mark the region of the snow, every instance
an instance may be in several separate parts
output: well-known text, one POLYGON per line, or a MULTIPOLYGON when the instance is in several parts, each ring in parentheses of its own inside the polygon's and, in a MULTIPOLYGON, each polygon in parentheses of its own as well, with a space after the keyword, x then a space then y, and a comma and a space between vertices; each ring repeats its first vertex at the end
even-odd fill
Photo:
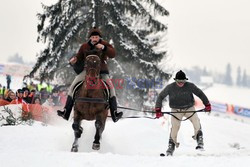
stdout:
POLYGON ((250 100, 249 102, 250 96, 250 89, 248 88, 232 86, 228 86, 220 84, 214 84, 213 87, 209 88, 206 90, 205 91, 206 95, 212 100, 218 102, 223 102, 225 103, 237 105, 243 107, 250 108, 250 100))
POLYGON ((180 147, 176 149, 173 157, 160 157, 159 154, 166 151, 169 132, 169 120, 162 118, 158 120, 140 119, 123 119, 114 124, 111 120, 107 121, 105 130, 102 137, 101 144, 101 148, 98 152, 91 149, 95 130, 93 121, 84 121, 84 131, 80 140, 79 153, 70 153, 71 144, 73 143, 73 131, 71 127, 72 122, 68 122, 55 118, 54 125, 43 126, 37 122, 32 126, 24 125, 5 127, 0 128, 0 136, 1 140, 0 145, 1 150, 0 155, 1 166, 7 167, 22 166, 66 166, 125 166, 169 166, 213 166, 248 166, 250 153, 250 144, 248 139, 250 135, 250 125, 225 119, 199 114, 204 132, 205 152, 198 152, 194 149, 196 145, 194 140, 190 137, 193 135, 193 129, 190 122, 183 122, 178 137, 180 143, 180 147), (239 149, 232 147, 239 145, 239 149))
MULTIPOLYGON (((72 127, 72 119, 68 122, 61 119, 54 114, 48 126, 44 126, 39 122, 35 122, 33 126, 26 125, 10 126, 6 126, 0 127, 0 158, 1 166, 8 167, 24 166, 29 167, 60 166, 64 167, 73 166, 103 166, 118 167, 129 166, 133 167, 170 166, 196 166, 209 167, 214 166, 218 167, 241 166, 249 166, 250 160, 250 145, 249 141, 250 131, 250 124, 219 116, 215 113, 210 115, 199 113, 204 135, 205 151, 201 152, 195 151, 196 142, 192 139, 193 131, 192 124, 188 121, 182 122, 178 137, 178 142, 180 142, 180 147, 176 149, 173 157, 160 157, 159 154, 166 151, 170 129, 170 117, 165 116, 164 118, 154 120, 145 118, 129 119, 122 119, 114 123, 108 118, 101 142, 101 148, 98 152, 91 149, 94 138, 95 129, 93 121, 84 121, 82 125, 84 130, 79 143, 79 153, 71 153, 70 151, 74 138, 72 127)), ((234 87, 228 87, 224 85, 213 84, 213 86, 204 90, 210 100, 216 100, 249 107, 248 103, 249 89, 234 87)), ((13 77, 17 82, 13 82, 12 86, 16 88, 20 88, 22 84, 18 77, 13 77)), ((5 76, 0 75, 0 82, 5 85, 5 76)))

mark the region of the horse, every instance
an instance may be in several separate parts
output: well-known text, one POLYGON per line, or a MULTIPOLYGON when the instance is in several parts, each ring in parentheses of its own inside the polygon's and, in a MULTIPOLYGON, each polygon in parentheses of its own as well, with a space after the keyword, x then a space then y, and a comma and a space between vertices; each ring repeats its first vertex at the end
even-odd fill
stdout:
POLYGON ((85 60, 86 74, 85 79, 83 83, 80 87, 76 94, 75 98, 74 111, 74 121, 72 127, 74 131, 75 139, 71 148, 71 152, 78 152, 78 146, 79 148, 78 140, 81 136, 83 129, 81 126, 81 120, 95 120, 95 124, 96 132, 94 137, 94 141, 92 147, 93 150, 100 150, 100 139, 105 127, 106 120, 108 115, 108 107, 106 99, 108 99, 105 94, 102 85, 103 83, 100 78, 100 69, 101 61, 98 55, 88 55, 85 60))

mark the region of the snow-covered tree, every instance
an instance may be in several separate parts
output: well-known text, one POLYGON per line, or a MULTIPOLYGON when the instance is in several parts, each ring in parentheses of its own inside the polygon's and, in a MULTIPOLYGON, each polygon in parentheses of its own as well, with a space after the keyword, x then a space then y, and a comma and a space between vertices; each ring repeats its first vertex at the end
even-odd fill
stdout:
POLYGON ((245 87, 249 86, 248 85, 248 77, 245 69, 243 72, 242 80, 241 81, 241 85, 245 87))
POLYGON ((232 76, 232 70, 231 65, 229 62, 226 67, 226 71, 223 83, 227 85, 233 85, 233 82, 231 74, 232 76))
POLYGON ((241 70, 240 65, 237 69, 237 75, 236 82, 237 86, 241 86, 242 85, 242 81, 241 70))
POLYGON ((60 0, 52 6, 43 6, 44 12, 38 14, 39 22, 38 29, 39 34, 38 41, 46 43, 46 48, 41 52, 33 69, 30 73, 31 77, 39 73, 41 80, 54 79, 55 75, 61 77, 66 84, 70 84, 73 76, 73 70, 67 69, 71 67, 60 68, 63 64, 67 62, 69 58, 77 52, 81 44, 87 40, 87 35, 90 28, 95 26, 101 29, 104 40, 110 41, 116 49, 117 57, 109 62, 109 67, 111 74, 114 78, 129 80, 126 84, 133 82, 135 90, 118 90, 118 95, 126 97, 134 97, 134 101, 139 99, 145 89, 138 89, 138 79, 154 79, 158 77, 166 79, 169 79, 170 75, 160 69, 158 64, 167 53, 166 45, 159 47, 163 42, 163 37, 166 36, 167 26, 156 19, 158 17, 164 17, 168 16, 169 12, 154 0, 60 0), (131 77, 137 77, 136 81, 131 79, 131 77))

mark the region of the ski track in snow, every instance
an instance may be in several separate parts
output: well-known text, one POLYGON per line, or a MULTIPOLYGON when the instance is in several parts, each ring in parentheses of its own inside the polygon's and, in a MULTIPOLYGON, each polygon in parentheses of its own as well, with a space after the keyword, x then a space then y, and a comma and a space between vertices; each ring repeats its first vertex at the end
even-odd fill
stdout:
POLYGON ((166 151, 168 142, 169 130, 169 123, 168 119, 148 120, 150 119, 123 119, 116 123, 108 119, 101 141, 101 148, 98 152, 91 149, 94 138, 95 129, 93 121, 84 121, 82 125, 84 129, 81 139, 79 141, 79 153, 73 153, 70 152, 74 137, 71 126, 72 122, 67 122, 55 117, 52 125, 43 126, 37 121, 33 126, 25 125, 0 127, 0 158, 1 166, 5 167, 14 166, 72 166, 153 166, 211 166, 247 166, 250 161, 250 145, 249 141, 250 131, 250 125, 243 123, 217 117, 209 116, 205 114, 199 114, 201 121, 204 134, 205 151, 201 151, 195 150, 196 142, 192 139, 193 131, 192 124, 188 121, 182 122, 178 137, 178 141, 181 145, 175 151, 173 157, 160 157, 159 154, 166 151))

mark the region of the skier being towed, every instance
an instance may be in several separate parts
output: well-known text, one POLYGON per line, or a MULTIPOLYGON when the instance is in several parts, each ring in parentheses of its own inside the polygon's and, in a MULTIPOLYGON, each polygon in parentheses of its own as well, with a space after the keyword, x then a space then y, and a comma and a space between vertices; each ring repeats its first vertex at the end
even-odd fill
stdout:
POLYGON ((183 117, 189 118, 189 119, 193 125, 194 129, 194 134, 193 138, 197 141, 197 145, 196 149, 203 149, 203 135, 200 122, 197 113, 185 113, 185 111, 195 111, 194 105, 195 103, 193 94, 200 98, 205 106, 205 111, 211 112, 211 106, 209 101, 207 97, 201 89, 200 89, 194 84, 190 82, 187 82, 188 79, 183 71, 179 70, 181 71, 177 72, 174 80, 176 81, 166 86, 163 90, 159 95, 157 99, 155 108, 156 114, 156 118, 159 118, 164 115, 161 111, 162 106, 162 102, 165 97, 169 96, 169 105, 171 109, 171 112, 183 112, 181 113, 173 113, 174 116, 171 117, 171 126, 172 124, 169 141, 169 145, 167 151, 167 155, 172 155, 175 149, 179 144, 177 141, 177 135, 180 127, 181 121, 183 117))

